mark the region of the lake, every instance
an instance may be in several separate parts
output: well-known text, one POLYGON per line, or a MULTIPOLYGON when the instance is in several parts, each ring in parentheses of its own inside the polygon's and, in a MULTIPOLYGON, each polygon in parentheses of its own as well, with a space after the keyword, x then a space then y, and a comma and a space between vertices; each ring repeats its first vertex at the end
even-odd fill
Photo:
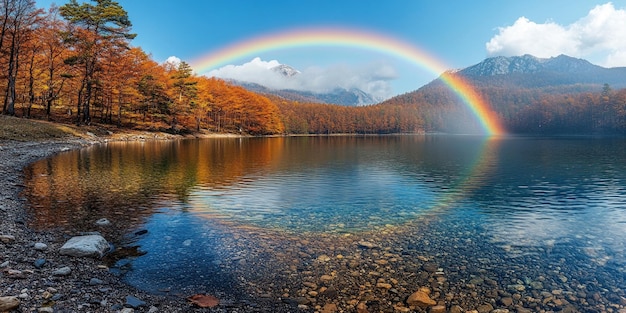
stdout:
POLYGON ((373 311, 407 310, 406 298, 421 287, 430 288, 429 297, 453 309, 503 308, 533 311, 594 312, 618 311, 626 302, 626 138, 536 137, 483 138, 471 136, 399 135, 262 138, 223 138, 154 142, 110 143, 63 153, 25 168, 25 192, 35 229, 61 228, 69 234, 100 230, 118 249, 107 257, 112 269, 129 284, 151 292, 184 296, 204 291, 236 304, 240 301, 264 303, 280 302, 315 308, 331 302, 348 311, 362 301, 373 311), (96 226, 96 220, 107 218, 113 226, 96 226))

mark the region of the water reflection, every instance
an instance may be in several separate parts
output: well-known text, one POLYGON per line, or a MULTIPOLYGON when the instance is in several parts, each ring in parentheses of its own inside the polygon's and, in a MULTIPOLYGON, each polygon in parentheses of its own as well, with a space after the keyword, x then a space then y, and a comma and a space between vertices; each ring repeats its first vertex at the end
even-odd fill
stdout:
MULTIPOLYGON (((105 216, 124 231, 140 226, 150 231, 133 242, 149 253, 136 259, 123 260, 116 265, 132 285, 151 290, 207 291, 229 294, 241 284, 261 295, 287 290, 290 297, 301 296, 302 280, 318 281, 321 275, 333 276, 332 286, 358 291, 361 285, 376 285, 378 277, 397 282, 398 293, 406 298, 409 286, 438 285, 443 294, 464 294, 469 281, 493 280, 503 293, 517 292, 522 297, 540 297, 542 281, 552 289, 562 289, 572 294, 581 291, 615 295, 615 288, 625 286, 626 244, 626 139, 547 138, 486 138, 457 136, 410 136, 266 138, 191 140, 168 142, 110 144, 63 154, 34 164, 26 170, 26 191, 37 227, 65 227, 69 232, 93 230, 94 221, 105 216), (435 262, 445 270, 445 279, 439 274, 421 275, 424 262, 435 262), (362 249, 358 243, 365 240, 377 244, 381 249, 362 249)), ((381 290, 373 287, 362 293, 382 297, 381 290)), ((554 306, 544 303, 534 307, 538 310, 552 310, 554 306)), ((589 308, 596 298, 580 302, 580 308, 589 308)), ((478 295, 477 301, 491 301, 478 295)))

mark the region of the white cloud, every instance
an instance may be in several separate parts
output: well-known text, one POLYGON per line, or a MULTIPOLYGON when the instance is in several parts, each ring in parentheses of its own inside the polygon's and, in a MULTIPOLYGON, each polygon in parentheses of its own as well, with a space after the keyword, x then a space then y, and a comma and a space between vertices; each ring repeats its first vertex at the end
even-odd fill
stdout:
POLYGON ((270 69, 282 64, 276 60, 264 61, 257 57, 250 61, 241 65, 229 65, 210 71, 206 76, 237 80, 255 83, 274 89, 289 89, 316 92, 328 92, 338 87, 347 89, 358 88, 380 99, 386 99, 392 95, 391 81, 397 77, 396 70, 391 66, 381 63, 374 63, 363 66, 352 66, 341 64, 325 68, 321 67, 311 67, 304 69, 297 75, 290 77, 286 77, 270 69))
POLYGON ((569 25, 560 25, 551 20, 544 23, 537 23, 521 16, 513 25, 499 28, 497 33, 486 45, 487 52, 491 55, 510 56, 528 54, 545 58, 564 54, 575 57, 584 58, 594 63, 607 67, 626 66, 626 10, 615 8, 611 2, 595 7, 584 17, 569 25))
POLYGON ((181 59, 175 56, 171 56, 167 58, 164 63, 173 65, 174 67, 178 67, 182 61, 181 59))

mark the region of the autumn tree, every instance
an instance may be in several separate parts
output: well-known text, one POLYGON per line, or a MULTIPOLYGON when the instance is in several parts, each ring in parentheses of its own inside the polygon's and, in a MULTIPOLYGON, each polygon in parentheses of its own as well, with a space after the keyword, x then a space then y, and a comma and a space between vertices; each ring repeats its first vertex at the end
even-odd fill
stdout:
POLYGON ((66 59, 66 63, 81 68, 81 84, 78 90, 77 111, 78 109, 77 124, 81 125, 81 121, 87 124, 91 122, 90 108, 97 80, 97 73, 101 68, 103 60, 102 52, 115 47, 128 47, 128 43, 137 35, 130 33, 132 25, 125 10, 117 2, 110 0, 91 0, 92 3, 79 3, 75 0, 71 0, 60 8, 60 13, 68 22, 68 29, 65 35, 65 40, 75 54, 66 59))
POLYGON ((11 115, 15 115, 15 104, 17 99, 16 86, 20 64, 20 62, 24 57, 22 53, 31 35, 38 25, 38 16, 41 11, 37 9, 33 0, 3 0, 0 9, 5 12, 2 18, 2 25, 0 31, 0 51, 7 55, 5 71, 6 83, 6 87, 3 108, 4 114, 11 115))
POLYGON ((64 60, 68 51, 63 44, 62 36, 61 35, 65 25, 64 21, 59 17, 59 8, 53 5, 44 16, 37 40, 41 43, 41 51, 39 56, 41 60, 40 65, 40 71, 42 72, 43 88, 41 96, 44 103, 46 118, 51 119, 51 111, 53 104, 60 96, 66 81, 74 76, 64 62, 64 60))

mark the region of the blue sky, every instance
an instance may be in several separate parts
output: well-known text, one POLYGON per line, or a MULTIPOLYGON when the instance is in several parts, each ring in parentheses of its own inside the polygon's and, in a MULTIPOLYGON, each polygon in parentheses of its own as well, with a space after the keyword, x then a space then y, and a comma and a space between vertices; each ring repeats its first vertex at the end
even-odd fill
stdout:
MULTIPOLYGON (((254 37, 296 28, 323 27, 344 27, 382 33, 410 43, 432 54, 452 68, 461 68, 473 65, 490 56, 530 53, 544 58, 562 53, 587 59, 602 66, 626 66, 626 48, 626 27, 626 0, 607 2, 561 0, 491 1, 456 1, 410 0, 373 1, 365 0, 265 1, 231 0, 189 1, 154 0, 150 1, 120 0, 120 4, 127 10, 137 36, 132 45, 141 47, 157 61, 161 62, 172 56, 188 62, 233 43, 254 37)), ((415 90, 435 78, 436 74, 386 55, 343 48, 321 49, 273 51, 233 61, 234 66, 248 63, 255 57, 260 57, 261 66, 273 60, 305 72, 311 68, 317 68, 317 73, 335 71, 362 73, 366 68, 374 71, 381 66, 394 73, 371 85, 383 97, 415 90)), ((53 2, 62 6, 66 1, 37 0, 38 6, 47 8, 53 2)))

